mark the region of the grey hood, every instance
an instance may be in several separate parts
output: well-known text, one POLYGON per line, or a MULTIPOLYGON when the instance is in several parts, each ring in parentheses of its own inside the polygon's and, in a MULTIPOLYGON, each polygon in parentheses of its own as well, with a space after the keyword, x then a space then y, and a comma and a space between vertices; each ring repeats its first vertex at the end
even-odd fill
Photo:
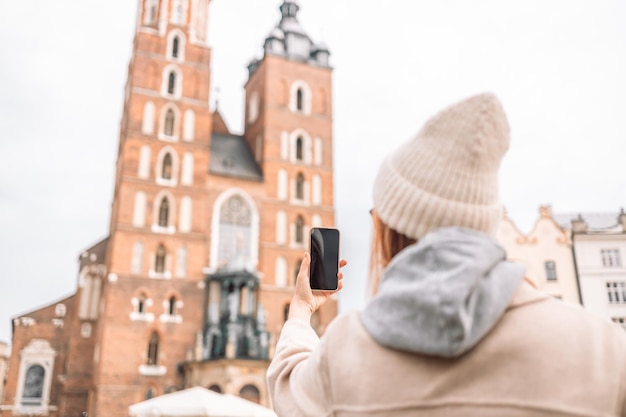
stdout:
POLYGON ((443 357, 457 357, 474 347, 496 324, 504 312, 523 278, 524 266, 506 261, 505 250, 488 235, 467 228, 454 227, 438 229, 426 235, 417 243, 406 248, 396 256, 383 272, 377 295, 372 299, 361 313, 361 320, 367 332, 381 345, 406 351, 443 357))

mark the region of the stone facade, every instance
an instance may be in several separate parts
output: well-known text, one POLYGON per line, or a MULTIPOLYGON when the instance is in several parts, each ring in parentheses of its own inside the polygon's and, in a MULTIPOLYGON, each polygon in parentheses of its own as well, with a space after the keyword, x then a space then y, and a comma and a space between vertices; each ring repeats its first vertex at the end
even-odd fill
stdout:
MULTIPOLYGON (((167 392, 200 385, 270 405, 263 377, 287 311, 302 253, 308 249, 308 231, 315 226, 334 227, 334 204, 331 70, 326 46, 313 43, 298 23, 299 4, 285 0, 280 8, 281 20, 265 41, 263 57, 250 62, 245 101, 246 116, 243 136, 230 133, 218 110, 210 111, 211 51, 205 39, 210 0, 140 0, 133 54, 129 67, 119 145, 109 236, 81 253, 76 294, 66 299, 14 319, 13 353, 1 415, 46 414, 52 416, 124 417, 130 405, 167 392), (214 340, 225 343, 223 349, 212 349, 214 340), (210 317, 219 317, 221 325, 211 326, 210 317), (210 292, 214 282, 220 290, 210 292)), ((314 324, 321 334, 338 311, 335 297, 316 315, 314 324)))

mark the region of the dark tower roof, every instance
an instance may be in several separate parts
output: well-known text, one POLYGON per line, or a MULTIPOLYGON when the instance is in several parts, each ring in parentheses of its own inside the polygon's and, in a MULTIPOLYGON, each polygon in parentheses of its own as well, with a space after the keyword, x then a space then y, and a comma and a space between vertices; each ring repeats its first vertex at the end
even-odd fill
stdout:
MULTIPOLYGON (((300 9, 299 3, 294 0, 284 0, 280 7, 281 18, 277 25, 270 32, 264 42, 264 54, 268 54, 287 57, 287 59, 305 62, 314 65, 325 67, 329 67, 329 59, 330 53, 325 44, 321 43, 317 44, 313 42, 301 25, 297 17, 300 9)), ((257 66, 254 59, 249 67, 250 75, 255 71, 257 66)))

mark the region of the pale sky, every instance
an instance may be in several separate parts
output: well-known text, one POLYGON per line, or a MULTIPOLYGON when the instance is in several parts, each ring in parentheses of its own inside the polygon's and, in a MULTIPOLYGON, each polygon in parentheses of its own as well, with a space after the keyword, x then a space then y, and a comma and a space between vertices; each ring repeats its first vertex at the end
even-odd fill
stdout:
MULTIPOLYGON (((417 133, 424 122, 442 108, 472 94, 489 91, 499 96, 510 119, 512 142, 501 168, 501 198, 510 216, 524 232, 529 232, 540 205, 551 204, 555 212, 617 212, 625 203, 626 176, 622 173, 626 144, 626 2, 619 0, 386 0, 301 0, 300 21, 314 41, 324 41, 330 49, 333 68, 335 187, 337 222, 342 234, 342 256, 350 260, 340 301, 343 312, 364 305, 370 231, 371 183, 384 156, 417 133)), ((136 1, 127 0, 0 1, 1 89, 0 96, 0 193, 0 341, 11 341, 11 318, 53 302, 75 292, 78 254, 107 235, 124 90, 135 25, 136 1)), ((220 90, 220 108, 232 130, 242 131, 243 91, 249 59, 261 56, 262 41, 278 21, 280 0, 214 0, 211 8, 210 43, 213 48, 213 82, 220 90)))

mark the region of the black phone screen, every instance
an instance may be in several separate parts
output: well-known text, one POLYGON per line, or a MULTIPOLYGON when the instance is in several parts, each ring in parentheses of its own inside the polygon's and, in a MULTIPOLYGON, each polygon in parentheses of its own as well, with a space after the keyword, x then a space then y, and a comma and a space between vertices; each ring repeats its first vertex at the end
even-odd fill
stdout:
POLYGON ((338 286, 339 243, 339 232, 337 229, 323 228, 314 228, 311 230, 310 251, 311 256, 310 273, 310 281, 311 289, 316 290, 336 290, 338 286))

